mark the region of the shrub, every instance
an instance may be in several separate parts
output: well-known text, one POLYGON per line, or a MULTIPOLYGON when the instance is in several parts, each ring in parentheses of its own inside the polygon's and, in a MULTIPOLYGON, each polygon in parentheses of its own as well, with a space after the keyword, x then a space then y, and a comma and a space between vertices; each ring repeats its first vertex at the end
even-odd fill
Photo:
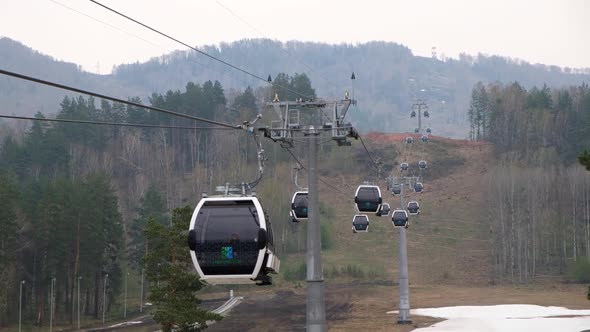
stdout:
POLYGON ((323 221, 321 223, 320 221, 321 242, 321 246, 322 250, 328 250, 332 248, 333 246, 333 242, 330 225, 327 222, 323 221))
POLYGON ((590 282, 590 261, 584 257, 579 259, 575 262, 571 262, 568 267, 568 274, 571 279, 577 282, 581 283, 585 283, 590 282))
POLYGON ((306 276, 307 269, 306 267, 306 263, 302 262, 292 268, 289 268, 285 269, 284 276, 285 280, 292 281, 296 281, 305 280, 306 276))

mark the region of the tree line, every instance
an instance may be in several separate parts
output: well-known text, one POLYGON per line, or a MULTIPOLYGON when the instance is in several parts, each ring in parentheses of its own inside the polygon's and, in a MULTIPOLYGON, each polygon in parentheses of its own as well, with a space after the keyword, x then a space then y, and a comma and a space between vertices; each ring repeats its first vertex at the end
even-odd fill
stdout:
POLYGON ((471 140, 493 142, 496 155, 485 189, 489 204, 490 231, 493 235, 492 257, 495 278, 517 282, 527 282, 543 277, 568 273, 578 265, 587 263, 590 256, 590 175, 576 161, 578 154, 590 145, 590 90, 587 84, 574 87, 552 89, 545 85, 527 90, 515 82, 508 85, 478 83, 472 90, 472 97, 468 112, 471 140))
POLYGON ((545 85, 540 88, 534 87, 529 90, 524 89, 518 82, 507 85, 493 84, 486 86, 479 82, 472 90, 472 96, 468 113, 471 131, 470 136, 472 140, 484 140, 494 143, 499 153, 510 152, 517 154, 517 159, 523 159, 538 164, 558 159, 573 162, 577 154, 590 146, 590 89, 587 84, 566 88, 552 89, 545 85))

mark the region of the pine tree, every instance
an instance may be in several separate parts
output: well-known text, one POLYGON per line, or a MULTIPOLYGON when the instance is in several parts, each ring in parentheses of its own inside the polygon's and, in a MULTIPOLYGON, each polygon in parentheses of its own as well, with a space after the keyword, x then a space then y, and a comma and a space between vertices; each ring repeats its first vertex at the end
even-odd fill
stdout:
POLYGON ((578 160, 580 164, 586 168, 586 170, 590 171, 590 153, 586 150, 578 156, 578 160))
POLYGON ((162 325, 163 331, 171 331, 173 328, 178 331, 199 331, 207 328, 207 321, 221 320, 221 316, 207 311, 199 307, 200 300, 195 296, 195 292, 202 288, 198 275, 193 271, 194 269, 190 255, 186 245, 187 232, 192 213, 192 207, 187 207, 175 209, 172 216, 172 225, 168 227, 158 222, 154 218, 150 218, 146 230, 146 237, 150 244, 150 251, 146 257, 145 261, 147 268, 147 277, 150 282, 150 299, 155 305, 154 320, 162 325))
POLYGON ((251 87, 249 85, 241 94, 236 97, 232 105, 232 107, 236 109, 239 113, 240 118, 246 120, 253 119, 256 114, 258 110, 256 102, 256 98, 251 87))
POLYGON ((140 262, 143 257, 148 253, 148 243, 145 236, 145 229, 148 223, 148 220, 152 219, 161 224, 165 224, 168 219, 166 215, 166 202, 160 193, 154 185, 150 185, 144 195, 141 199, 139 208, 137 210, 138 216, 133 221, 130 228, 130 242, 128 251, 130 264, 134 267, 139 268, 141 267, 140 262))

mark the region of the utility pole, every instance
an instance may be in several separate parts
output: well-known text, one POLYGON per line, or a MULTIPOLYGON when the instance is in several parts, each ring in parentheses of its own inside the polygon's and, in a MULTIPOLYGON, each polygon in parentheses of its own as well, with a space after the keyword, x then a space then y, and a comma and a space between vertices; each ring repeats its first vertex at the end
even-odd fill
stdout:
MULTIPOLYGON (((407 229, 404 227, 400 227, 399 251, 400 255, 399 260, 399 306, 399 315, 397 323, 400 324, 411 324, 410 311, 409 281, 407 247, 407 229)), ((413 183, 417 182, 419 178, 412 176, 404 176, 400 177, 390 177, 387 179, 388 185, 392 186, 393 184, 400 183, 400 199, 401 209, 406 210, 404 195, 404 189, 406 185, 411 188, 413 183)))
POLYGON ((104 284, 103 293, 103 309, 102 320, 103 326, 105 323, 106 309, 107 303, 106 294, 106 290, 108 278, 108 274, 109 273, 105 274, 104 284))
MULTIPOLYGON (((400 227, 399 254, 400 252, 399 265, 400 274, 399 277, 399 315, 397 323, 400 324, 411 324, 410 313, 409 288, 409 280, 408 265, 407 250, 406 227, 400 227)), ((404 193, 405 184, 401 183, 401 190, 400 194, 401 208, 405 210, 404 193)))
POLYGON ((272 102, 266 104, 272 106, 280 120, 272 121, 271 126, 258 129, 264 132, 264 136, 280 143, 283 148, 292 148, 294 144, 294 133, 303 133, 308 138, 308 196, 309 210, 307 230, 307 251, 306 255, 307 269, 306 281, 307 287, 306 328, 307 332, 323 332, 327 330, 327 326, 325 310, 325 289, 321 260, 321 241, 317 160, 318 156, 318 146, 322 133, 328 133, 339 146, 351 146, 346 138, 352 137, 358 139, 358 134, 350 123, 344 123, 344 119, 349 106, 354 103, 346 92, 344 100, 335 101, 315 100, 305 101, 301 100, 280 102, 277 94, 272 102), (309 111, 309 115, 302 118, 314 123, 306 123, 304 127, 300 122, 300 111, 309 111))
POLYGON ((51 280, 51 286, 50 305, 50 323, 49 332, 52 332, 53 325, 54 301, 54 289, 56 277, 52 277, 51 280))
POLYGON ((317 171, 317 149, 319 133, 313 126, 310 126, 306 135, 312 137, 309 139, 308 166, 308 184, 309 206, 309 216, 307 228, 307 299, 306 325, 308 332, 317 332, 326 331, 327 327, 325 312, 325 298, 324 283, 321 259, 321 243, 319 205, 319 197, 317 171))
POLYGON ((142 268, 141 278, 140 295, 140 313, 144 312, 143 311, 143 304, 144 286, 144 276, 145 268, 142 268))
POLYGON ((20 282, 19 299, 19 326, 18 331, 21 332, 22 324, 22 299, 23 285, 25 284, 25 280, 23 280, 20 282))
POLYGON ((423 110, 427 110, 428 107, 425 101, 421 99, 417 99, 415 103, 412 104, 412 109, 417 109, 418 123, 418 128, 420 135, 422 132, 422 121, 421 123, 422 112, 423 110))
POLYGON ((77 328, 80 329, 80 284, 82 277, 80 276, 78 276, 77 291, 77 328))
POLYGON ((124 318, 128 317, 127 316, 127 285, 128 277, 129 273, 127 272, 125 275, 125 279, 124 296, 124 318))

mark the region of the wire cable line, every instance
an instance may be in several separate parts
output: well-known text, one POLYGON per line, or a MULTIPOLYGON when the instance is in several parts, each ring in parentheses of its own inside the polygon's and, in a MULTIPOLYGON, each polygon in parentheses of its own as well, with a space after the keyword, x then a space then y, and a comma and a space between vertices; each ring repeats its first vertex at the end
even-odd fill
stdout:
MULTIPOLYGON (((318 181, 322 182, 322 183, 345 196, 348 197, 349 195, 340 189, 334 186, 328 182, 319 177, 318 176, 318 181)), ((292 152, 290 148, 285 148, 285 149, 292 157, 302 169, 307 170, 307 169, 301 162, 297 156, 292 152)))
POLYGON ((153 42, 143 38, 139 36, 124 30, 118 27, 98 19, 80 11, 76 9, 59 2, 55 0, 48 0, 69 10, 77 13, 80 15, 84 16, 104 25, 116 30, 124 33, 133 37, 141 40, 155 46, 166 49, 164 47, 153 42))
MULTIPOLYGON (((286 49, 281 47, 280 50, 284 53, 293 58, 298 62, 307 68, 310 72, 316 72, 318 76, 325 80, 328 83, 334 87, 337 87, 333 82, 315 70, 303 60, 297 57, 286 49)), ((268 39, 272 39, 264 34, 251 24, 241 17, 236 13, 218 0, 215 0, 216 3, 223 8, 233 16, 248 26, 254 31, 261 36, 268 39)))
MULTIPOLYGON (((55 0, 48 0, 59 5, 82 16, 84 16, 115 30, 122 32, 139 40, 143 41, 159 48, 167 52, 174 52, 175 50, 168 48, 136 35, 116 26, 96 18, 88 14, 76 9, 59 2, 55 0)), ((228 73, 229 69, 213 67, 198 61, 193 57, 187 57, 186 60, 193 62, 206 69, 212 70, 222 74, 228 73)), ((233 77, 246 85, 251 84, 248 82, 240 76, 233 77)))
POLYGON ((223 127, 235 129, 242 129, 242 126, 238 125, 233 125, 216 121, 177 112, 161 108, 141 104, 141 103, 134 102, 121 99, 78 88, 73 87, 24 75, 17 73, 0 69, 0 74, 17 78, 61 89, 79 93, 87 95, 128 105, 176 116, 211 124, 223 127))
POLYGON ((116 126, 129 127, 152 128, 175 129, 200 130, 234 130, 234 128, 220 127, 201 127, 179 126, 168 125, 146 124, 133 123, 111 122, 102 121, 80 120, 70 119, 48 118, 43 118, 20 116, 6 115, 0 114, 0 118, 37 121, 46 122, 69 123, 87 124, 98 125, 116 126))
MULTIPOLYGON (((197 52, 207 57, 243 73, 266 83, 270 83, 267 79, 239 67, 219 58, 209 54, 180 40, 135 19, 127 15, 101 3, 97 1, 93 0, 88 0, 91 2, 103 8, 129 20, 171 40, 197 52)), ((285 90, 309 99, 313 96, 306 95, 293 90, 281 85, 275 84, 273 81, 272 85, 276 86, 285 90)))
POLYGON ((375 168, 379 171, 380 171, 380 168, 378 163, 374 160, 366 146, 361 136, 359 134, 359 139, 368 157, 372 163, 375 168))

